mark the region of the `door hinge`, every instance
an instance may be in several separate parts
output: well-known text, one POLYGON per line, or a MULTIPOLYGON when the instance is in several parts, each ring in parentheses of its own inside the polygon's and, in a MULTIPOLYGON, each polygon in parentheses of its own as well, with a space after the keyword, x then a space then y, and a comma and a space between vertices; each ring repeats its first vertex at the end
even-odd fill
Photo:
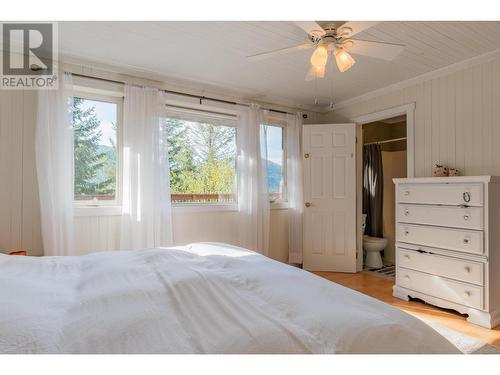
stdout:
POLYGON ((356 259, 358 259, 358 252, 356 250, 356 259))

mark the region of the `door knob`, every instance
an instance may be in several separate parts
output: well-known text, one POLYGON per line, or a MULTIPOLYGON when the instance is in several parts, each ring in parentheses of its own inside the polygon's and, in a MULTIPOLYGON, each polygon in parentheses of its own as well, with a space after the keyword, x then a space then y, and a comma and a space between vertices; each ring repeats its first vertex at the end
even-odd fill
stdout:
POLYGON ((306 202, 305 205, 305 207, 309 208, 310 206, 311 208, 311 203, 310 202, 306 202))
POLYGON ((304 155, 304 159, 305 157, 306 159, 310 157, 310 154, 309 153, 305 153, 304 155))

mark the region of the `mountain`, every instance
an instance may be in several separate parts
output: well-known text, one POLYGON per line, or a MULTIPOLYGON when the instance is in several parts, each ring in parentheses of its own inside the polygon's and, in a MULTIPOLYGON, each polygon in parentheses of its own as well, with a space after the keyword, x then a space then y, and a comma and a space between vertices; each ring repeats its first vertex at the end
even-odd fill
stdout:
POLYGON ((278 192, 280 191, 280 187, 282 175, 282 166, 269 160, 268 159, 267 167, 267 171, 268 191, 271 192, 278 192))

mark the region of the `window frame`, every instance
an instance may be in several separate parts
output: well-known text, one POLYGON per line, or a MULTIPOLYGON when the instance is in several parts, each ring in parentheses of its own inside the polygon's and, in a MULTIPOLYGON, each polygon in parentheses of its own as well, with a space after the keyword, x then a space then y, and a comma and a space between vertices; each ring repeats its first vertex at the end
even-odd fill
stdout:
MULTIPOLYGON (((235 171, 234 192, 235 200, 232 202, 211 202, 207 203, 193 202, 173 202, 171 203, 173 211, 192 212, 215 211, 238 211, 238 200, 237 191, 238 187, 237 174, 237 158, 238 154, 237 147, 238 128, 237 123, 237 114, 232 111, 227 110, 204 105, 194 107, 182 105, 167 102, 165 105, 164 112, 161 117, 164 119, 173 118, 169 116, 169 110, 182 113, 189 118, 189 114, 195 112, 203 113, 215 119, 219 116, 221 118, 234 117, 234 125, 217 125, 211 124, 214 126, 223 126, 235 128, 235 171)), ((191 122, 199 122, 194 120, 191 122)))
POLYGON ((277 118, 269 117, 265 122, 263 125, 278 127, 282 128, 282 134, 283 156, 282 174, 283 182, 283 187, 282 198, 278 200, 274 201, 269 201, 271 209, 288 209, 288 192, 287 169, 287 127, 286 123, 282 120, 277 118))
MULTIPOLYGON (((117 116, 117 132, 116 136, 117 148, 117 153, 116 157, 117 163, 117 170, 115 194, 115 199, 111 200, 93 201, 95 200, 81 201, 73 199, 73 205, 76 211, 77 216, 82 216, 97 215, 101 214, 106 215, 116 215, 121 214, 122 198, 123 176, 122 166, 123 166, 122 154, 123 140, 123 131, 122 127, 123 121, 123 94, 118 95, 102 94, 95 89, 78 86, 77 88, 74 88, 73 97, 96 101, 105 102, 116 104, 117 116)), ((74 183, 74 167, 73 169, 73 185, 74 183)))

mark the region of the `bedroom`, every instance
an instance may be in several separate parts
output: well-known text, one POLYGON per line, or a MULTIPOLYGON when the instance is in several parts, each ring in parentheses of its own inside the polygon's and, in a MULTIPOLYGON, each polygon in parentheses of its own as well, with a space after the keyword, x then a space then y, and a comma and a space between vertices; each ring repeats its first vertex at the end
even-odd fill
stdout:
POLYGON ((222 18, 184 15, 159 21, 154 14, 101 16, 65 14, 40 16, 18 13, 2 21, 2 66, 0 108, 0 354, 498 354, 500 349, 500 254, 496 250, 500 192, 499 133, 496 119, 500 117, 500 23, 489 14, 446 16, 449 22, 396 12, 392 15, 340 14, 247 16, 228 13, 222 18))

